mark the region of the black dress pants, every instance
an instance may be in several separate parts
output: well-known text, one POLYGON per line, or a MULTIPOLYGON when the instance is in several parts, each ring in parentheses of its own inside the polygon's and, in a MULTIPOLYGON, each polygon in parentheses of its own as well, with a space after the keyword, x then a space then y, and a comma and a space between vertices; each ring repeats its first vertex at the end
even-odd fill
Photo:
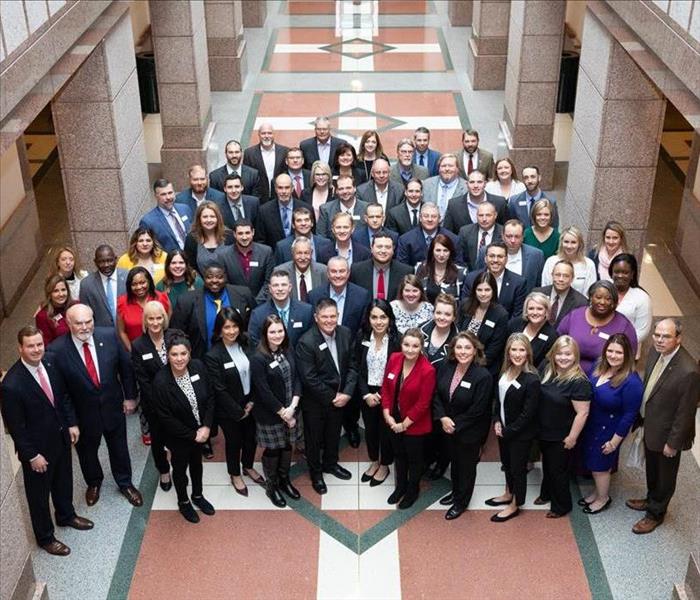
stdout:
POLYGON ((449 435, 451 451, 451 476, 454 505, 464 508, 468 507, 474 490, 481 446, 480 441, 472 441, 458 431, 449 435))
POLYGON ((407 495, 414 494, 418 494, 420 481, 424 468, 424 444, 426 435, 408 435, 404 433, 398 434, 391 432, 391 441, 394 454, 395 468, 395 489, 400 490, 407 495))
POLYGON ((128 449, 125 419, 121 419, 120 424, 112 430, 103 430, 100 434, 96 435, 89 432, 82 431, 76 446, 82 473, 88 486, 100 486, 104 478, 103 471, 98 457, 98 453, 103 435, 107 445, 110 464, 115 481, 120 489, 127 487, 132 485, 132 471, 130 457, 128 449))
POLYGON ((532 443, 531 439, 523 440, 505 440, 499 437, 498 441, 501 460, 504 469, 507 487, 515 497, 517 507, 525 504, 527 488, 527 464, 532 443))
POLYGON ((223 432, 225 440, 225 450, 228 475, 240 476, 241 472, 241 461, 244 469, 249 469, 253 467, 256 448, 256 425, 252 415, 249 415, 242 420, 237 421, 232 419, 222 419, 218 421, 220 427, 223 432))
POLYGON ((359 419, 361 412, 361 408, 364 402, 357 393, 354 393, 349 401, 342 409, 342 427, 346 432, 351 431, 357 431, 359 419))
POLYGON ((174 486, 176 490, 178 502, 182 504, 189 502, 187 490, 188 482, 187 471, 189 467, 189 473, 192 483, 191 496, 202 496, 202 479, 203 473, 201 444, 192 441, 182 440, 169 440, 168 446, 171 452, 172 470, 172 477, 174 486))
POLYGON ((343 417, 343 408, 337 408, 330 404, 323 404, 307 402, 307 406, 303 411, 303 416, 306 456, 311 476, 320 476, 323 470, 329 468, 338 463, 340 434, 343 417))
POLYGON ((164 435, 156 414, 148 409, 144 408, 143 413, 148 423, 148 427, 151 438, 151 444, 150 448, 154 461, 155 466, 160 474, 168 474, 170 470, 170 466, 165 448, 164 439, 164 435))
MULTIPOLYGON (((367 405, 366 401, 362 398, 361 403, 361 409, 365 430, 365 437, 369 459, 373 462, 379 461, 381 465, 387 466, 392 464, 393 460, 393 451, 391 441, 391 432, 384 419, 381 404, 377 406, 371 407, 367 405)), ((371 385, 369 388, 370 393, 375 393, 380 389, 371 385)))
POLYGON ((551 502, 551 511, 561 515, 568 514, 572 509, 572 502, 570 490, 570 480, 572 460, 572 451, 565 449, 562 441, 548 441, 540 440, 540 447, 542 455, 543 478, 541 486, 540 499, 551 502))
POLYGON ((645 446, 645 464, 647 484, 647 516, 657 521, 663 521, 669 503, 675 491, 681 454, 679 450, 673 458, 665 457, 662 452, 653 451, 645 446))

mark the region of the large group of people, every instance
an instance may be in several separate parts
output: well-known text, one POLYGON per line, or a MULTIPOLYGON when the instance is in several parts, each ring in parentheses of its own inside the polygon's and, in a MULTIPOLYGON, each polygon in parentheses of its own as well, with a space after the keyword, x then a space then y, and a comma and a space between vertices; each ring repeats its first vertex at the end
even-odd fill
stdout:
POLYGON ((140 413, 142 442, 150 446, 164 493, 174 487, 180 514, 193 524, 216 509, 203 495, 203 458, 212 458, 211 438, 221 435, 233 492, 248 496, 247 480, 264 487, 273 506, 282 507, 301 498, 289 475, 294 453, 305 458, 314 492, 327 494, 325 478, 352 479, 339 460, 342 431, 353 449, 361 445, 360 416, 370 463, 360 481, 378 487, 395 471, 387 502, 408 510, 419 498, 421 478, 438 479, 450 468, 452 491, 442 499, 448 521, 460 517, 472 501, 478 462, 490 433, 497 438, 504 475, 505 493, 486 502, 501 509, 491 519, 499 523, 518 516, 526 502, 528 465, 542 454, 543 482, 535 504, 548 504, 547 518, 561 518, 573 509, 569 480, 574 469, 592 474, 595 489, 577 503, 590 516, 611 506, 610 484, 623 440, 643 422, 648 491, 645 498, 628 500, 628 507, 645 512, 632 531, 646 534, 661 524, 674 491, 680 453, 692 444, 700 381, 695 363, 682 346, 682 323, 666 318, 652 326, 651 298, 639 285, 637 260, 628 250, 623 226, 612 220, 588 254, 582 232, 571 224, 560 228, 556 199, 541 190, 539 168, 495 157, 480 146, 476 130, 463 131, 460 151, 444 154, 430 147, 430 131, 423 126, 397 143, 392 163, 377 131, 364 132, 357 147, 332 135, 328 118, 316 118, 313 136, 288 149, 276 142, 272 124, 260 124, 257 144, 245 149, 234 139, 225 145, 225 164, 208 174, 200 164, 189 168, 189 187, 177 193, 169 180, 157 179, 153 187, 156 206, 143 217, 121 257, 106 243, 94 249, 94 273, 82 271, 75 251, 61 246, 34 323, 18 333, 19 359, 3 380, 2 414, 20 455, 36 542, 53 555, 68 555, 70 548, 56 539, 48 502, 52 496, 58 525, 88 530, 93 523, 76 515, 72 503, 71 445, 76 447, 89 507, 98 502, 104 477, 97 452, 104 436, 115 483, 129 502, 138 507, 144 501, 132 481, 125 414, 140 413), (653 344, 640 379, 637 362, 653 328, 653 344), (262 474, 253 467, 257 448, 262 448, 262 474))

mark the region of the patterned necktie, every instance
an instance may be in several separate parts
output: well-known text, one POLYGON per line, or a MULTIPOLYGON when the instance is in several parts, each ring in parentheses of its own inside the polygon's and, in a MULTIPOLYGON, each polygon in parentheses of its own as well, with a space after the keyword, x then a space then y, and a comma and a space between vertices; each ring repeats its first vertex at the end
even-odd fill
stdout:
POLYGON ((95 387, 100 387, 100 381, 95 363, 93 359, 92 353, 90 349, 90 345, 88 342, 84 342, 83 345, 84 358, 87 371, 89 376, 95 387))
POLYGON ((647 402, 666 365, 666 361, 664 357, 660 356, 655 365, 648 379, 644 390, 642 406, 640 411, 642 416, 644 416, 646 405, 647 402))
POLYGON ((289 235, 290 235, 290 229, 289 208, 284 206, 283 211, 283 219, 282 223, 285 236, 285 237, 289 235))
POLYGON ((176 212, 174 208, 171 208, 169 212, 170 217, 178 236, 178 242, 181 248, 184 246, 184 242, 186 235, 185 231, 179 220, 176 212))
POLYGON ((384 270, 380 269, 378 273, 377 282, 376 298, 386 300, 384 270))
POLYGON ((467 172, 467 174, 469 174, 474 170, 473 161, 473 154, 470 153, 469 156, 467 172))
POLYGON ((550 324, 554 325, 556 321, 558 315, 560 302, 560 296, 557 294, 551 306, 550 311, 550 316, 549 320, 550 324))
POLYGON ((222 307, 222 299, 220 298, 216 298, 212 300, 215 304, 216 308, 216 313, 218 314, 220 311, 222 307))
POLYGON ((288 309, 280 309, 278 312, 279 316, 286 328, 288 324, 288 309))
POLYGON ((233 203, 232 206, 234 218, 234 221, 238 221, 242 218, 242 214, 238 203, 233 203))
POLYGON ((294 187, 297 198, 300 198, 302 194, 301 181, 301 177, 297 174, 294 178, 294 187))
POLYGON ((53 393, 47 377, 44 371, 43 364, 39 363, 37 370, 40 385, 42 389, 48 398, 51 404, 55 406, 55 402, 53 393))
POLYGON ((308 296, 304 273, 300 274, 299 289, 299 299, 303 302, 307 302, 308 296))

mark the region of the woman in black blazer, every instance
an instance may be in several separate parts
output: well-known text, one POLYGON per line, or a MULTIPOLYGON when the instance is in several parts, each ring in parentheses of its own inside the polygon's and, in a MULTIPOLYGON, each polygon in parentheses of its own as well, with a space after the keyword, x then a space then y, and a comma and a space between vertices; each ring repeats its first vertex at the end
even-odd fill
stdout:
POLYGON ((361 481, 373 487, 382 484, 389 474, 389 467, 393 462, 393 452, 390 433, 382 414, 380 391, 388 358, 391 354, 400 350, 400 343, 391 306, 385 299, 374 299, 368 308, 362 330, 362 335, 358 337, 356 348, 356 362, 359 374, 357 388, 365 430, 365 437, 370 464, 361 477, 361 481))
POLYGON ((524 333, 530 342, 534 367, 540 368, 544 362, 547 354, 558 336, 556 329, 549 321, 550 307, 549 297, 542 293, 533 291, 525 299, 522 316, 513 317, 508 324, 508 333, 511 334, 520 332, 524 333))
POLYGON ((498 439, 502 464, 504 468, 507 487, 507 494, 485 501, 488 506, 506 505, 504 509, 490 518, 494 522, 504 522, 518 515, 521 507, 525 502, 527 486, 527 463, 530 448, 537 432, 537 412, 540 395, 540 383, 538 374, 532 363, 532 349, 527 336, 522 333, 514 333, 507 339, 504 361, 498 385, 498 392, 493 412, 494 430, 498 439))
POLYGON ((250 359, 253 412, 257 425, 258 444, 263 448, 262 462, 267 485, 266 495, 276 507, 284 508, 287 504, 282 492, 290 498, 296 500, 300 498, 300 493, 291 483, 289 476, 292 458, 292 444, 300 444, 303 440, 303 429, 300 415, 296 415, 301 393, 301 383, 297 373, 294 358, 294 352, 289 346, 289 340, 283 323, 277 314, 267 316, 263 323, 260 342, 256 351, 250 359))
POLYGON ((440 421, 443 430, 450 440, 452 492, 440 500, 441 505, 452 505, 444 516, 448 520, 457 519, 466 509, 473 493, 482 440, 487 436, 490 424, 492 389, 492 378, 487 369, 481 366, 484 361, 483 346, 472 332, 465 331, 459 333, 452 341, 448 358, 441 366, 438 372, 436 392, 434 398, 434 414, 440 421))
POLYGON ((494 380, 497 376, 502 361, 504 348, 507 337, 508 314, 506 310, 497 303, 498 292, 495 278, 488 271, 484 271, 475 280, 468 297, 462 304, 462 316, 460 330, 467 330, 476 335, 484 348, 485 366, 491 374, 494 380))
POLYGON ((173 470, 173 481, 177 494, 179 511, 188 522, 196 523, 200 520, 192 505, 197 506, 205 515, 214 515, 215 509, 204 497, 202 479, 203 474, 201 445, 208 440, 213 419, 214 405, 204 364, 196 359, 191 359, 191 343, 182 330, 170 329, 165 338, 168 366, 160 370, 154 379, 152 388, 156 411, 165 435, 165 443, 170 450, 173 470), (191 504, 187 494, 188 479, 186 474, 188 467, 192 485, 191 504))
POLYGON ((131 359, 140 394, 140 404, 142 412, 148 423, 151 439, 151 451, 155 465, 160 474, 160 488, 168 492, 172 486, 170 467, 164 445, 163 431, 156 413, 153 399, 152 386, 154 378, 167 362, 167 357, 164 334, 169 324, 169 319, 164 307, 159 301, 150 301, 145 304, 143 311, 143 335, 132 341, 131 346, 131 359))
POLYGON ((249 351, 243 319, 238 311, 229 307, 221 309, 216 318, 212 337, 214 344, 204 358, 210 380, 215 401, 214 419, 224 432, 227 469, 234 489, 239 495, 248 496, 248 490, 241 476, 241 462, 245 474, 258 484, 264 484, 266 480, 255 470, 253 465, 256 451, 255 422, 251 413, 253 406, 251 394, 249 351))

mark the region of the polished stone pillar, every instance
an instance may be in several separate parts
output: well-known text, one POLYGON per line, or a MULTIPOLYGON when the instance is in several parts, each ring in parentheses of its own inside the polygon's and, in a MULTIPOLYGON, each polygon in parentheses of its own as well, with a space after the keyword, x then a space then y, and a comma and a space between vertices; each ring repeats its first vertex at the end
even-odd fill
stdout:
POLYGON ((467 50, 467 70, 473 90, 491 90, 504 89, 506 78, 506 62, 508 47, 508 37, 511 0, 473 0, 472 31, 467 50))
POLYGON ((472 26, 473 4, 473 0, 461 0, 459 1, 452 1, 448 2, 448 16, 451 26, 472 26))
POLYGON ((91 264, 95 247, 101 243, 111 243, 118 253, 126 248, 130 231, 143 213, 150 196, 132 31, 128 12, 125 12, 57 96, 52 107, 71 233, 83 264, 91 264))
POLYGON ((213 128, 211 117, 211 99, 204 6, 203 0, 180 0, 176 2, 155 0, 149 2, 157 75, 163 142, 161 154, 163 176, 171 180, 177 190, 187 186, 189 167, 194 164, 206 164, 206 151, 213 128))
POLYGON ((574 224, 589 232, 589 243, 597 241, 606 222, 613 217, 624 225, 632 251, 639 256, 643 247, 646 228, 649 217, 665 110, 665 99, 623 48, 610 34, 589 9, 586 13, 577 89, 576 104, 566 196, 561 209, 561 222, 574 224))
POLYGON ((267 11, 266 0, 242 0, 242 7, 243 25, 247 28, 252 28, 263 27, 267 16, 267 11))
POLYGON ((553 143, 554 123, 563 38, 566 3, 562 0, 514 0, 511 4, 505 91, 504 118, 501 126, 508 148, 508 154, 519 169, 528 164, 537 165, 540 169, 543 189, 551 189, 553 181, 555 150, 553 143))
POLYGON ((686 176, 684 189, 675 241, 677 255, 681 266, 686 276, 695 288, 696 292, 700 294, 700 237, 698 233, 700 229, 700 135, 696 129, 694 133, 691 148, 690 159, 686 176))
POLYGON ((205 0, 205 12, 209 66, 210 85, 212 91, 240 91, 247 71, 246 44, 243 33, 242 0, 205 0))

